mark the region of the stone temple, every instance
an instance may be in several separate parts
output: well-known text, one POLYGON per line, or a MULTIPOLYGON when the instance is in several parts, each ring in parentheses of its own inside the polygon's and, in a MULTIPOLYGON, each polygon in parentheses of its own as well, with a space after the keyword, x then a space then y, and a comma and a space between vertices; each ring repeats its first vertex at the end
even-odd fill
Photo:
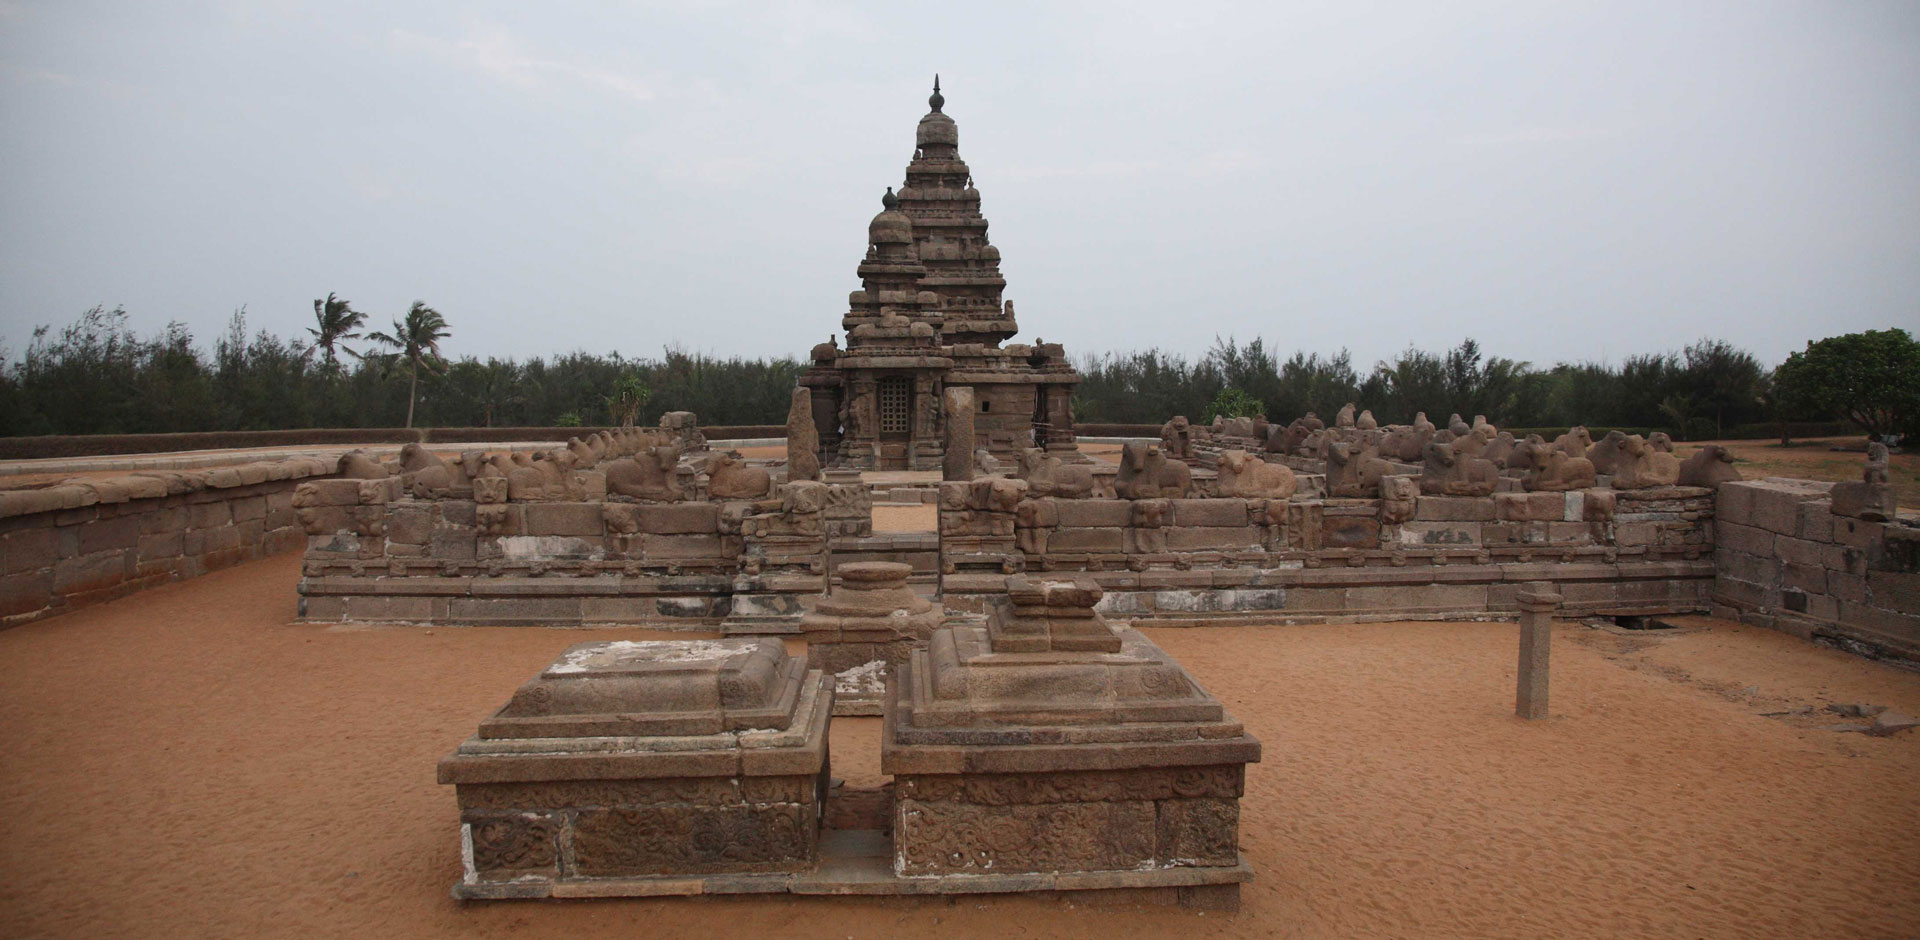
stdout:
POLYGON ((944 111, 937 78, 928 113, 919 121, 914 154, 898 193, 889 188, 869 228, 868 250, 858 269, 862 288, 852 292, 842 327, 848 335, 844 349, 834 340, 815 346, 812 365, 799 380, 812 392, 813 412, 826 465, 860 469, 937 469, 945 452, 942 396, 947 388, 971 388, 975 447, 1010 461, 1026 448, 1042 447, 1068 458, 1075 454, 1071 393, 1079 379, 1058 343, 1000 345, 1018 333, 1012 302, 1004 300, 999 250, 989 243, 980 194, 959 154, 957 125, 944 111))

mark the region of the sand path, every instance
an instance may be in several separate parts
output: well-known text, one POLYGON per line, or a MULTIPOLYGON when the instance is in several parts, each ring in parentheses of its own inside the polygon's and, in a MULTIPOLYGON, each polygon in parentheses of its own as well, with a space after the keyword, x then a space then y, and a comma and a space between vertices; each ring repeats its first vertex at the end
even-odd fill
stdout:
MULTIPOLYGON (((299 558, 283 555, 0 634, 0 935, 11 937, 476 937, 1169 937, 1889 937, 1913 934, 1920 918, 1920 735, 1883 739, 1819 730, 1837 718, 1763 718, 1784 703, 1876 702, 1920 714, 1920 675, 1811 647, 1783 635, 1704 620, 1684 636, 1622 637, 1567 623, 1556 628, 1553 719, 1530 724, 1511 717, 1515 628, 1499 622, 1149 630, 1266 743, 1266 761, 1249 769, 1242 847, 1257 872, 1238 915, 1080 906, 1036 896, 923 901, 765 897, 459 905, 446 894, 459 869, 452 790, 434 784, 434 764, 528 676, 574 641, 648 635, 632 630, 402 628, 365 630, 290 625, 299 558)), ((877 719, 836 720, 832 740, 837 772, 857 784, 877 778, 877 719)))

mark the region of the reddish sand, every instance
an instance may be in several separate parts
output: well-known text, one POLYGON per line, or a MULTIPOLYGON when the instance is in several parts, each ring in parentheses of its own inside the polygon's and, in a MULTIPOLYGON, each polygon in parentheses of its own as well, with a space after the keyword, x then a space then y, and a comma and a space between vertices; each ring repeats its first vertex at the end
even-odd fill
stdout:
MULTIPOLYGON (((645 635, 633 630, 338 628, 290 625, 299 560, 284 555, 0 634, 0 937, 826 936, 1324 937, 1911 936, 1920 922, 1920 735, 1880 739, 1819 729, 1839 718, 1763 718, 1787 705, 1869 701, 1920 714, 1920 675, 1809 646, 1784 635, 1700 619, 1686 635, 1623 637, 1566 622, 1556 628, 1553 719, 1527 724, 1510 715, 1516 643, 1510 623, 1406 624, 1149 630, 1265 742, 1266 761, 1249 769, 1242 846, 1257 874, 1237 915, 1075 904, 1048 896, 914 900, 759 897, 458 905, 446 893, 460 871, 452 790, 434 784, 433 765, 526 678, 574 641, 645 635)), ((834 722, 836 773, 856 785, 877 780, 877 719, 834 722)))

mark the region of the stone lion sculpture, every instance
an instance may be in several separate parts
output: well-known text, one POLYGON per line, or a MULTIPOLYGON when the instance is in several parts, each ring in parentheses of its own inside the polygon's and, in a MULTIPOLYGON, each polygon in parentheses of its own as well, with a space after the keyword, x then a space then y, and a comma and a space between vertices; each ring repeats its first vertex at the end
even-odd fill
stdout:
POLYGON ((1216 485, 1217 494, 1222 497, 1288 499, 1297 491, 1298 481, 1291 469, 1283 465, 1270 464, 1249 453, 1237 450, 1224 452, 1220 455, 1216 485))
POLYGON ((1678 484, 1684 486, 1715 488, 1721 483, 1739 481, 1743 477, 1733 465, 1733 455, 1719 444, 1708 444, 1682 462, 1679 468, 1678 484))
POLYGON ((1420 492, 1427 495, 1462 496, 1489 496, 1494 492, 1498 481, 1498 469, 1493 462, 1471 454, 1458 451, 1461 442, 1446 444, 1428 443, 1423 453, 1424 465, 1419 481, 1420 492))
POLYGON ((1377 496, 1380 490, 1380 479, 1394 470, 1390 463, 1371 452, 1346 441, 1330 441, 1326 446, 1326 486, 1329 497, 1356 498, 1377 496))
POLYGON ((1191 486, 1191 470, 1184 462, 1167 458, 1158 446, 1144 441, 1129 441, 1123 446, 1119 470, 1114 483, 1115 494, 1121 499, 1183 498, 1191 486))

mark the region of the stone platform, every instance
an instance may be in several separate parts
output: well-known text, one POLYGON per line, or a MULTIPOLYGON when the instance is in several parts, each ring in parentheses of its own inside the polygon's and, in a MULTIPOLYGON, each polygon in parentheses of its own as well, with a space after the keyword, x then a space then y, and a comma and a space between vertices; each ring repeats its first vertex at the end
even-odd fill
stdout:
POLYGON ((1158 903, 1205 910, 1236 910, 1239 885, 1252 879, 1251 869, 1243 859, 1230 866, 1145 872, 1137 871, 983 874, 928 877, 903 876, 894 873, 892 841, 879 830, 836 830, 823 832, 819 840, 817 869, 807 872, 613 878, 567 883, 464 883, 454 886, 453 897, 462 900, 484 900, 642 897, 755 894, 913 896, 1054 892, 1069 896, 1079 903, 1158 903))

